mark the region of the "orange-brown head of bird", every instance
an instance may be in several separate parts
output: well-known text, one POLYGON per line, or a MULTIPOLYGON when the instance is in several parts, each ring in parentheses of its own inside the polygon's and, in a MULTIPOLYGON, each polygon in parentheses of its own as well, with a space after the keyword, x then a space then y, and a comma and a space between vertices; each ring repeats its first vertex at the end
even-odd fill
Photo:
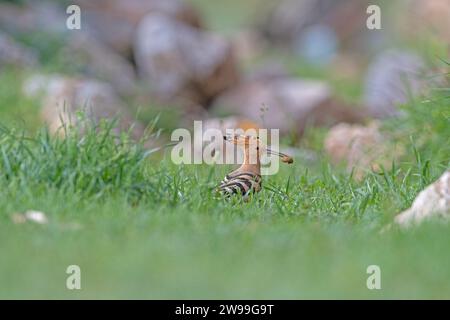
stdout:
POLYGON ((281 158, 282 162, 290 164, 293 163, 293 158, 286 154, 279 152, 273 150, 267 146, 262 142, 258 136, 240 135, 223 135, 224 140, 236 145, 242 148, 244 152, 244 161, 241 168, 251 172, 260 173, 260 158, 262 154, 266 153, 271 155, 275 155, 281 158))

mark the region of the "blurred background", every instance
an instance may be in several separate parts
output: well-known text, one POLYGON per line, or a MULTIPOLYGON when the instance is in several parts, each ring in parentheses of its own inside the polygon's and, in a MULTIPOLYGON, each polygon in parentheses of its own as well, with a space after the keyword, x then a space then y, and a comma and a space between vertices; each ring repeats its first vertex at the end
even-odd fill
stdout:
POLYGON ((45 122, 52 131, 57 131, 65 117, 75 119, 78 110, 88 110, 89 117, 98 118, 120 116, 120 128, 128 128, 134 122, 133 135, 140 138, 145 127, 158 115, 157 127, 162 129, 162 139, 167 139, 172 129, 180 127, 193 128, 192 120, 205 120, 205 127, 230 128, 276 128, 281 130, 285 143, 293 146, 308 142, 301 139, 311 127, 328 128, 338 123, 367 124, 373 119, 401 116, 399 106, 414 98, 441 86, 448 61, 450 36, 450 2, 446 0, 407 0, 385 1, 351 0, 287 0, 279 1, 257 0, 219 2, 203 0, 95 0, 53 1, 1 0, 0 8, 0 120, 3 124, 24 126, 28 130, 35 130, 45 122), (368 6, 374 4, 381 8, 381 30, 369 30, 366 25, 368 6), (69 30, 65 23, 70 15, 65 11, 71 3, 81 8, 81 30, 69 30), (62 108, 66 115, 61 118, 62 108))
POLYGON ((171 298, 398 298, 450 298, 449 273, 450 265, 448 224, 426 227, 409 232, 378 232, 394 220, 394 215, 408 208, 418 193, 450 168, 450 0, 230 0, 224 1, 202 0, 0 0, 0 253, 0 297, 171 298), (151 153, 128 143, 116 144, 116 136, 106 135, 96 127, 66 140, 50 139, 44 125, 53 133, 61 132, 61 122, 75 122, 86 116, 94 120, 114 118, 138 140, 154 122, 161 135, 151 137, 150 145, 166 145, 174 128, 193 128, 193 120, 204 120, 204 128, 280 128, 283 151, 295 157, 295 166, 280 166, 279 174, 264 178, 264 189, 254 202, 239 204, 214 199, 212 190, 231 168, 224 166, 177 166, 161 153, 154 153, 147 163, 142 162, 151 153), (366 267, 374 263, 383 267, 383 290, 377 293, 366 289, 366 267), (83 290, 77 293, 66 290, 66 267, 74 263, 82 266, 83 290), (80 7, 81 30, 67 28, 67 8, 74 3, 80 7), (381 29, 369 30, 367 24, 369 4, 381 8, 381 29), (27 223, 28 210, 38 210, 45 221, 27 223))

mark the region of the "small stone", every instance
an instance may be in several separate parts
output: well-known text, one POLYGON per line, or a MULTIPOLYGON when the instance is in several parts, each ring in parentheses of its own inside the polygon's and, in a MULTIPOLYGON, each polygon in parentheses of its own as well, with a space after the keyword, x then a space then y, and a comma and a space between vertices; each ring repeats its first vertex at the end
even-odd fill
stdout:
POLYGON ((38 211, 30 210, 25 213, 25 216, 28 221, 34 222, 38 224, 47 224, 48 222, 48 220, 45 214, 45 213, 38 211))

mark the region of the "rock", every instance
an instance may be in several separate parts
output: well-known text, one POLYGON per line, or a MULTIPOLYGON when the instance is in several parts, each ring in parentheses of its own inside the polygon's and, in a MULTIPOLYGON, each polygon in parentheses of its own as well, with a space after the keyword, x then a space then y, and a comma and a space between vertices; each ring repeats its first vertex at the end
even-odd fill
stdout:
POLYGON ((30 1, 23 4, 17 5, 17 4, 1 2, 0 5, 0 29, 5 31, 15 36, 22 34, 26 34, 38 31, 42 33, 57 34, 65 34, 69 31, 66 27, 66 19, 67 17, 63 9, 54 3, 49 1, 30 1))
POLYGON ((61 133, 61 126, 69 124, 77 124, 77 111, 85 111, 88 118, 97 121, 104 118, 109 119, 120 116, 119 129, 126 130, 133 126, 132 136, 137 139, 142 136, 144 129, 140 124, 135 122, 130 114, 111 86, 105 83, 94 80, 74 78, 69 78, 57 75, 48 76, 42 75, 35 75, 25 81, 23 88, 24 94, 29 97, 42 99, 42 116, 44 120, 48 125, 51 132, 56 133, 61 133))
POLYGON ((139 75, 148 82, 152 92, 158 97, 169 102, 179 99, 189 101, 194 104, 208 105, 215 96, 236 83, 238 79, 235 62, 230 44, 221 37, 211 33, 201 31, 159 14, 149 14, 141 22, 138 28, 134 45, 135 59, 139 75))
POLYGON ((66 58, 66 63, 70 64, 72 68, 84 73, 88 78, 95 78, 112 84, 118 93, 124 96, 131 95, 135 91, 137 78, 133 67, 130 62, 123 57, 101 43, 97 41, 85 33, 74 33, 67 42, 67 46, 62 51, 61 56, 66 58))
POLYGON ((13 39, 6 34, 0 31, 0 69, 4 66, 9 66, 32 67, 38 65, 38 59, 37 54, 33 51, 18 43, 13 39))
POLYGON ((66 27, 66 16, 63 8, 51 3, 45 1, 37 3, 31 2, 24 5, 0 4, 0 26, 5 26, 5 30, 16 36, 23 36, 40 30, 33 43, 36 50, 51 45, 51 41, 57 40, 64 44, 59 52, 62 63, 66 64, 71 71, 79 72, 91 77, 111 83, 120 94, 127 95, 133 91, 136 80, 134 68, 130 62, 93 37, 89 35, 85 29, 73 31, 69 31, 66 27))
POLYGON ((32 210, 25 212, 25 216, 28 221, 30 221, 34 222, 38 224, 47 224, 48 222, 47 216, 43 212, 32 210))
POLYGON ((332 90, 325 83, 318 81, 309 81, 290 78, 276 78, 272 80, 252 81, 246 82, 220 96, 214 103, 212 111, 245 117, 257 123, 261 123, 262 127, 270 129, 278 129, 283 133, 293 132, 301 136, 307 125, 317 125, 328 126, 340 122, 361 122, 364 118, 364 114, 358 109, 349 107, 335 100, 332 94, 332 90))
POLYGON ((30 210, 26 212, 24 213, 26 214, 18 213, 14 213, 11 217, 12 222, 15 224, 21 224, 25 223, 29 221, 39 224, 47 224, 48 220, 46 214, 40 211, 30 210))
POLYGON ((448 169, 439 179, 419 193, 410 208, 395 217, 395 223, 403 227, 409 227, 407 226, 417 225, 427 219, 434 217, 450 218, 450 172, 448 169))
POLYGON ((450 2, 447 0, 429 0, 427 1, 415 0, 410 2, 409 3, 408 11, 410 14, 408 22, 407 20, 408 25, 414 24, 415 28, 409 28, 413 32, 412 36, 417 36, 418 29, 427 32, 436 36, 440 39, 448 44, 450 40, 450 2), (420 21, 420 24, 415 22, 420 21))
POLYGON ((395 50, 389 50, 378 55, 370 65, 367 74, 365 81, 365 85, 364 100, 371 114, 376 117, 383 118, 399 114, 398 105, 406 103, 410 94, 413 97, 418 95, 424 87, 426 83, 423 79, 425 69, 425 65, 420 57, 412 53, 395 50))
POLYGON ((343 0, 339 1, 329 0, 283 0, 276 3, 260 24, 260 31, 273 43, 288 46, 312 62, 321 63, 320 58, 325 57, 329 58, 328 54, 339 48, 352 52, 363 49, 377 35, 366 28, 360 27, 365 25, 367 17, 366 9, 370 3, 368 0, 343 0))
MULTIPOLYGON (((294 33, 302 31, 307 25, 311 25, 319 20, 318 14, 312 14, 316 5, 316 0, 299 1, 291 0, 285 0, 277 3, 270 11, 267 17, 265 17, 264 22, 261 28, 264 34, 270 39, 275 42, 281 42, 288 43, 293 41, 294 33)), ((328 6, 328 7, 333 6, 330 0, 328 6)), ((319 14, 323 14, 324 9, 322 9, 319 14)))
POLYGON ((218 98, 214 105, 212 110, 218 109, 231 114, 246 117, 254 121, 263 123, 263 127, 270 129, 279 129, 285 131, 295 126, 296 122, 303 117, 316 106, 326 101, 331 95, 331 91, 329 87, 322 82, 287 79, 282 79, 271 81, 257 81, 245 83, 227 92, 218 98))
MULTIPOLYGON (((379 130, 379 123, 373 122, 367 126, 359 125, 353 125, 342 123, 331 128, 324 141, 324 148, 331 161, 335 164, 345 163, 349 172, 353 171, 353 177, 359 181, 368 170, 380 170, 379 165, 388 166, 392 159, 387 159, 388 149, 386 139, 379 130)), ((390 156, 394 156, 391 152, 390 156)))
POLYGON ((279 61, 269 60, 270 61, 265 60, 261 66, 258 66, 254 69, 248 72, 245 76, 245 82, 260 82, 278 80, 282 79, 286 79, 290 77, 290 74, 286 67, 279 61))
POLYGON ((150 13, 159 13, 177 20, 193 27, 199 27, 203 25, 199 14, 194 8, 183 1, 177 0, 130 0, 126 1, 118 0, 75 0, 74 3, 79 5, 83 12, 83 20, 86 30, 98 39, 113 48, 118 52, 125 56, 131 56, 132 46, 135 30, 141 19, 150 13))
POLYGON ((253 30, 244 30, 235 34, 232 39, 233 52, 238 61, 246 62, 247 61, 252 61, 259 57, 263 53, 266 48, 267 44, 264 38, 257 32, 253 30))

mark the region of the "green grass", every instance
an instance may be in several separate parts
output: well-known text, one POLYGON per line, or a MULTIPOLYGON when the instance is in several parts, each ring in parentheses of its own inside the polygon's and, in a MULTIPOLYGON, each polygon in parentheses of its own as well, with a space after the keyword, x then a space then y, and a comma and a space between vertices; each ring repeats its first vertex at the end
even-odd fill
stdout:
POLYGON ((250 0, 244 1, 234 0, 230 0, 226 2, 215 2, 204 0, 188 0, 202 15, 205 21, 205 24, 209 30, 219 32, 227 36, 232 36, 234 33, 243 29, 253 27, 256 21, 263 19, 268 13, 273 4, 267 0, 250 0))
POLYGON ((22 81, 25 77, 25 73, 12 69, 0 71, 0 124, 12 127, 25 128, 30 131, 36 131, 42 124, 39 120, 39 106, 37 102, 25 97, 21 91, 22 81))
MULTIPOLYGON (((20 126, 7 123, 0 128, 0 298, 332 298, 450 298, 449 225, 433 221, 409 231, 394 230, 380 232, 393 218, 395 214, 409 206, 417 193, 450 166, 448 92, 440 92, 431 99, 414 101, 405 106, 406 118, 384 123, 406 150, 401 162, 381 173, 371 173, 362 182, 354 182, 342 169, 330 167, 325 158, 312 165, 298 158, 293 166, 283 166, 280 173, 264 180, 264 190, 246 203, 238 199, 227 201, 216 197, 212 190, 230 168, 226 166, 176 166, 171 163, 169 149, 163 154, 147 153, 141 142, 132 142, 125 133, 116 138, 110 129, 113 124, 103 121, 98 127, 85 122, 84 135, 73 129, 65 139, 51 137, 44 128, 26 134, 20 126), (50 220, 48 224, 13 224, 11 215, 31 209, 44 211, 50 220), (382 290, 369 291, 366 287, 366 268, 374 263, 382 269, 382 290), (79 264, 82 274, 82 291, 66 290, 66 267, 79 264)), ((0 105, 5 116, 10 104, 14 104, 14 89, 9 94, 2 90, 0 105)))

